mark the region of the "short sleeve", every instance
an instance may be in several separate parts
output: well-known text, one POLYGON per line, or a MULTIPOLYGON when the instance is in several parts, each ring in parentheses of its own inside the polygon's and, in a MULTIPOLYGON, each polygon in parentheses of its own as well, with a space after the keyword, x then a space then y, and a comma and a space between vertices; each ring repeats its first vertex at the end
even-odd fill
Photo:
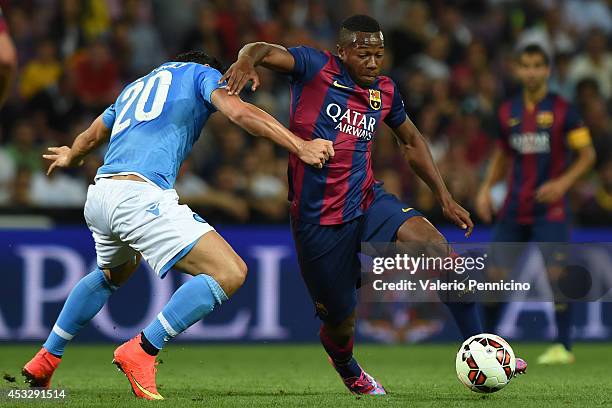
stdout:
POLYGON ((102 116, 102 120, 104 124, 107 129, 112 129, 113 126, 115 121, 116 113, 114 104, 112 104, 103 112, 102 116))
POLYGON ((211 99, 212 92, 217 89, 224 88, 228 85, 226 82, 219 84, 219 79, 223 76, 220 72, 214 68, 203 66, 200 70, 196 76, 196 85, 202 98, 209 104, 212 109, 214 109, 211 99))
POLYGON ((315 76, 325 65, 329 60, 329 55, 319 50, 310 47, 302 46, 289 48, 288 50, 294 58, 295 62, 293 70, 291 74, 293 80, 297 82, 307 82, 315 76))
POLYGON ((398 88, 396 84, 393 82, 393 97, 390 111, 387 115, 384 120, 385 122, 390 128, 395 129, 404 123, 407 117, 403 100, 398 88))
POLYGON ((590 133, 588 129, 584 124, 579 114, 577 109, 574 105, 570 105, 565 116, 564 131, 566 132, 568 144, 572 149, 577 150, 592 144, 590 133))

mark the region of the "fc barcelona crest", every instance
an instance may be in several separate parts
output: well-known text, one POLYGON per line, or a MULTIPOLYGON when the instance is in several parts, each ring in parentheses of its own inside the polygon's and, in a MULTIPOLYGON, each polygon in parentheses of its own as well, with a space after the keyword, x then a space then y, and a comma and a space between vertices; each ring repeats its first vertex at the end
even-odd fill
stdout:
POLYGON ((369 89, 369 103, 371 108, 375 110, 380 110, 382 106, 380 90, 369 89))
POLYGON ((536 120, 538 127, 543 128, 549 128, 553 125, 554 117, 553 112, 549 111, 542 111, 542 112, 537 113, 536 120))

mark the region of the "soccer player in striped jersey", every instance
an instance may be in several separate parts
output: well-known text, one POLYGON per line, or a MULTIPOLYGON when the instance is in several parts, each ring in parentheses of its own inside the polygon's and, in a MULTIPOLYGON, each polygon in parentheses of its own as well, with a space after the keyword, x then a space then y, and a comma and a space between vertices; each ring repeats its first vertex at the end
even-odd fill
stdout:
MULTIPOLYGON (((499 137, 497 146, 493 153, 487 174, 477 197, 477 212, 486 223, 493 219, 493 207, 491 197, 491 187, 507 178, 508 191, 504 202, 496 216, 492 242, 566 242, 570 240, 567 192, 576 181, 591 168, 595 160, 595 154, 588 129, 583 124, 575 107, 559 96, 549 91, 547 84, 550 75, 549 56, 539 45, 531 44, 520 50, 517 62, 517 75, 523 86, 522 92, 504 102, 499 108, 498 117, 499 137)), ((555 314, 558 332, 556 343, 539 358, 538 362, 543 364, 570 363, 575 359, 571 351, 571 335, 572 312, 570 303, 555 303, 555 314)), ((552 277, 556 275, 560 267, 555 251, 543 245, 545 262, 552 277)), ((500 305, 492 305, 486 308, 490 327, 494 326, 500 311, 500 305)), ((508 270, 511 263, 500 259, 499 268, 508 270)))
MULTIPOLYGON (((357 290, 360 285, 360 264, 358 256, 361 242, 411 242, 425 244, 440 244, 447 250, 446 239, 416 210, 385 191, 374 178, 371 162, 371 147, 382 121, 391 128, 398 138, 411 166, 428 185, 436 196, 447 218, 470 234, 473 226, 469 213, 452 198, 443 181, 423 137, 406 115, 401 95, 395 83, 388 77, 379 75, 384 56, 384 38, 378 22, 369 16, 358 15, 347 18, 342 24, 337 45, 338 55, 303 46, 287 49, 281 46, 267 43, 251 43, 242 48, 237 59, 222 79, 227 79, 229 92, 238 92, 252 79, 254 91, 259 84, 255 66, 261 66, 289 75, 291 96, 290 129, 305 140, 320 138, 333 141, 335 156, 321 169, 314 170, 300 164, 294 154, 289 157, 289 192, 291 224, 301 271, 321 322, 320 339, 334 366, 349 390, 358 394, 385 394, 384 388, 361 368, 353 356, 353 344, 357 290)), ((448 305, 465 338, 482 331, 475 304, 455 303, 448 305)))

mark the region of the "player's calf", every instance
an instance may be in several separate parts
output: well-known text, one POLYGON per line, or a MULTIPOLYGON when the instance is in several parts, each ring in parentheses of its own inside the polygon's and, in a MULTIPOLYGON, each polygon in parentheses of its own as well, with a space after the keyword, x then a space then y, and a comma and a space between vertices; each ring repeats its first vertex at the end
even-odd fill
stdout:
POLYGON ((164 399, 157 393, 155 374, 155 357, 168 341, 187 329, 212 311, 215 307, 228 299, 226 293, 212 277, 206 274, 199 274, 186 282, 174 293, 170 300, 153 321, 144 329, 142 333, 120 347, 115 351, 113 362, 126 376, 129 381, 135 395, 140 398, 151 399, 164 399))
POLYGON ((328 322, 323 322, 320 332, 325 334, 328 339, 335 344, 342 345, 347 344, 352 340, 354 336, 355 326, 355 312, 354 312, 339 324, 335 324, 328 322))
POLYGON ((211 312, 216 306, 221 304, 229 298, 237 289, 241 287, 246 277, 247 269, 246 265, 221 236, 213 230, 201 237, 188 254, 175 264, 175 267, 194 277, 182 285, 174 294, 155 320, 150 323, 143 331, 141 347, 150 355, 156 355, 168 341, 179 334, 211 312))
MULTIPOLYGON (((456 256, 445 238, 428 220, 423 217, 412 217, 404 222, 399 229, 397 233, 397 242, 414 244, 416 247, 411 249, 425 254, 430 257, 441 257, 456 256)), ((457 302, 445 302, 458 326, 464 339, 468 338, 483 331, 475 302, 457 302)))
POLYGON ((174 266, 193 276, 178 289, 154 320, 145 328, 141 334, 118 348, 115 353, 113 362, 126 374, 134 393, 137 397, 149 399, 163 399, 157 391, 155 381, 155 357, 167 342, 206 316, 216 307, 228 299, 244 282, 247 272, 246 265, 223 238, 214 231, 210 231, 201 237, 191 250, 174 266))
POLYGON ((48 388, 53 374, 61 361, 65 347, 98 312, 102 308, 114 291, 130 277, 137 267, 140 257, 138 256, 132 262, 128 262, 116 268, 103 270, 98 268, 82 278, 71 291, 53 328, 42 348, 23 368, 22 373, 31 387, 39 387, 48 388))
POLYGON ((228 300, 227 294, 213 278, 206 274, 199 274, 188 281, 178 288, 169 301, 157 316, 143 331, 143 340, 141 346, 149 355, 157 355, 167 342, 210 313, 217 306, 228 300))

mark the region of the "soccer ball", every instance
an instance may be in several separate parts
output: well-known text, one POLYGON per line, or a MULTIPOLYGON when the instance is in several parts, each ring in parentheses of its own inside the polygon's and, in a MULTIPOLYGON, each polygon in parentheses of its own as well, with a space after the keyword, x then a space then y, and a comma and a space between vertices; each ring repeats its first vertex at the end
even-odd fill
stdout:
POLYGON ((493 334, 483 333, 471 337, 462 344, 457 354, 456 361, 456 372, 459 379, 464 385, 473 391, 481 393, 492 393, 500 390, 505 387, 514 376, 516 364, 514 353, 510 345, 502 338, 493 334))

